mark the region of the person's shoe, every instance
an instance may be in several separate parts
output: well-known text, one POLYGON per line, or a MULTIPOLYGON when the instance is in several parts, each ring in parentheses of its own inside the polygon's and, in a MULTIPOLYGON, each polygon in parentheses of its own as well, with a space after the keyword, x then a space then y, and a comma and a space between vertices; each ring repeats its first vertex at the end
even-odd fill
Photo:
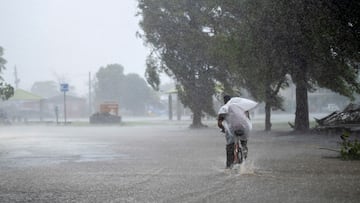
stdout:
POLYGON ((248 153, 247 141, 241 141, 242 151, 243 153, 244 161, 247 157, 248 153))

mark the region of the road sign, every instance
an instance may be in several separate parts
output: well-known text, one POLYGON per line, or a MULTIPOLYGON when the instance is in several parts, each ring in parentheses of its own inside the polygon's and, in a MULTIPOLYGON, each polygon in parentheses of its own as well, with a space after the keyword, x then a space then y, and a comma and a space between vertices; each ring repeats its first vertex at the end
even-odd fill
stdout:
POLYGON ((63 92, 67 92, 69 89, 69 85, 67 83, 64 83, 60 84, 60 91, 63 92))

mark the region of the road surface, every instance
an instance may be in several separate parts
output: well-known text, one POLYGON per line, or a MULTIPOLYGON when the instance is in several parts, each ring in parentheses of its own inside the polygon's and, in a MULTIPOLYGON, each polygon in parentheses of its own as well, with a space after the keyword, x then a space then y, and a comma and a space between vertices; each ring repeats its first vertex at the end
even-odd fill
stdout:
POLYGON ((337 153, 319 148, 339 148, 337 136, 305 134, 292 134, 284 132, 265 133, 258 129, 252 133, 249 143, 249 157, 245 164, 236 170, 225 170, 225 140, 214 124, 205 129, 191 130, 185 125, 154 125, 141 126, 105 126, 101 127, 53 126, 0 126, 0 202, 215 202, 244 202, 248 203, 267 202, 360 202, 360 161, 341 161, 337 153))

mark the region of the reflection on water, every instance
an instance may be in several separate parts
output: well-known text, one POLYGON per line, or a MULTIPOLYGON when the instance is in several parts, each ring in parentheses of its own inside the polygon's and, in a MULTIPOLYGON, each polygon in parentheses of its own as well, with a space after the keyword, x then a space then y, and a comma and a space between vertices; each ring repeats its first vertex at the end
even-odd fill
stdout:
POLYGON ((34 138, 28 139, 10 139, 2 143, 2 148, 3 152, 1 154, 0 165, 5 165, 15 167, 19 167, 43 165, 54 164, 65 162, 81 162, 104 161, 120 158, 128 158, 128 155, 116 153, 112 151, 108 144, 85 142, 81 142, 74 140, 65 140, 49 138, 44 138, 40 139, 34 138), (6 150, 6 148, 13 149, 11 150, 6 150))

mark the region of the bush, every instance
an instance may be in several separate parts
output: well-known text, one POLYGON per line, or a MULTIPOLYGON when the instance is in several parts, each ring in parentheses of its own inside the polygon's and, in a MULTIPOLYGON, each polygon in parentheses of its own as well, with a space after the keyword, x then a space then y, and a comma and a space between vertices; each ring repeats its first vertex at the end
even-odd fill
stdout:
POLYGON ((346 160, 360 160, 360 143, 356 138, 354 139, 350 139, 351 132, 349 131, 344 131, 342 135, 340 137, 342 141, 341 146, 340 153, 342 158, 346 160))

